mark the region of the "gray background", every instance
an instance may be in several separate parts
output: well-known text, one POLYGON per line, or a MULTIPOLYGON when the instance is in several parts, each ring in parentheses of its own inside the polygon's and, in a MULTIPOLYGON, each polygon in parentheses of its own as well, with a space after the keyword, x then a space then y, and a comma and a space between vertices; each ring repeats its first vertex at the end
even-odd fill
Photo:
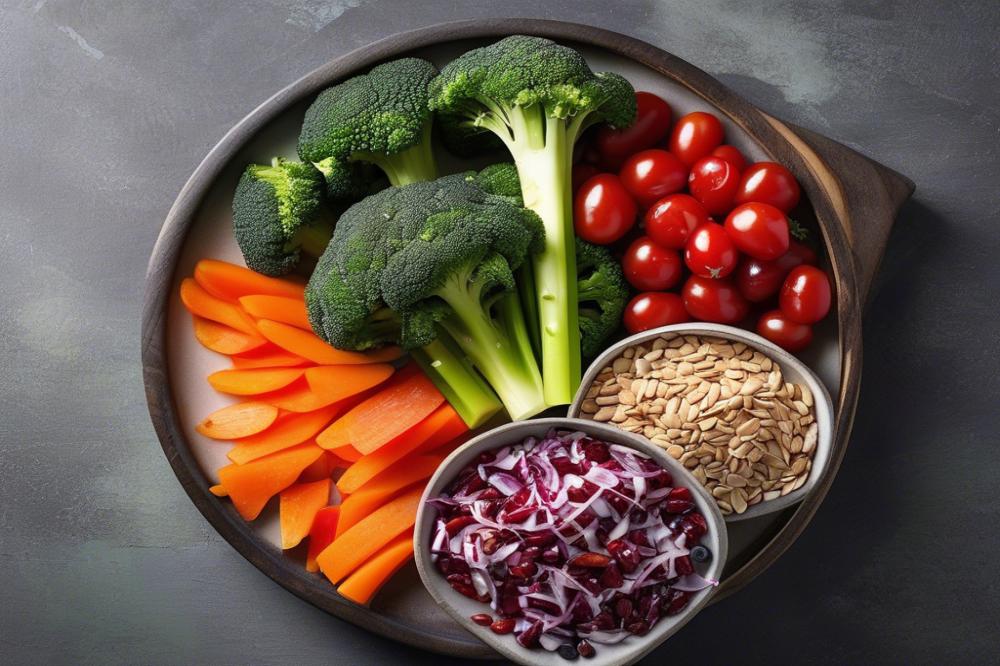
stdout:
POLYGON ((191 170, 226 130, 271 93, 327 60, 390 33, 451 19, 491 15, 562 18, 627 32, 696 63, 766 110, 853 146, 915 179, 919 191, 900 215, 865 319, 865 377, 852 443, 837 483, 808 531, 772 569, 735 597, 704 612, 647 663, 679 657, 690 663, 984 663, 1000 655, 998 588, 997 432, 1000 426, 997 374, 1000 97, 997 2, 831 2, 804 4, 702 0, 627 2, 556 0, 494 3, 285 0, 223 2, 7 2, 0 3, 0 484, 0 661, 11 663, 457 663, 380 639, 323 614, 270 582, 218 537, 192 506, 171 473, 148 422, 139 368, 138 317, 145 265, 163 217, 191 170))

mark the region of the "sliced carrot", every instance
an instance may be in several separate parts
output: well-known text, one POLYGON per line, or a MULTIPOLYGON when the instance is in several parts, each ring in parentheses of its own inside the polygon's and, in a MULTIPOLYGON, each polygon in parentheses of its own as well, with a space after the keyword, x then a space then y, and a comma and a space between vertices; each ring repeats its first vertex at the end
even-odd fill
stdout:
POLYGON ((337 415, 338 409, 335 405, 317 411, 300 414, 289 414, 280 418, 272 427, 262 433, 238 440, 233 448, 227 454, 230 460, 238 464, 243 464, 304 442, 312 438, 337 415))
POLYGON ((313 482, 296 484, 280 492, 279 509, 279 515, 282 549, 287 550, 295 547, 308 535, 317 512, 328 504, 332 482, 329 478, 313 482))
POLYGON ((315 572, 319 570, 316 558, 334 539, 338 522, 340 506, 328 506, 318 510, 309 533, 309 543, 306 561, 306 571, 315 572))
POLYGON ((221 484, 210 486, 209 490, 212 494, 218 497, 224 497, 228 496, 228 493, 224 487, 221 484))
POLYGON ((304 368, 258 368, 256 369, 231 369, 218 371, 207 376, 208 382, 217 390, 224 393, 239 395, 254 395, 274 391, 290 384, 304 374, 304 368))
POLYGON ((301 483, 307 483, 331 478, 333 471, 343 464, 339 459, 330 452, 327 451, 302 472, 298 481, 301 483))
POLYGON ((401 535, 387 545, 361 566, 345 580, 337 589, 341 595, 359 604, 366 605, 383 584, 397 571, 413 557, 413 536, 411 531, 401 535))
POLYGON ((459 415, 448 403, 444 403, 422 421, 394 438, 393 440, 372 453, 365 455, 347 469, 337 482, 338 489, 342 492, 351 494, 356 492, 369 481, 409 454, 432 440, 442 443, 450 440, 467 431, 468 427, 459 415))
POLYGON ((355 493, 350 495, 341 505, 341 516, 338 525, 338 534, 345 531, 383 504, 399 491, 412 484, 429 478, 444 459, 443 455, 435 456, 414 456, 406 458, 403 464, 397 465, 379 474, 355 493))
POLYGON ((340 458, 351 463, 356 462, 362 458, 362 456, 352 445, 347 445, 329 450, 340 458))
POLYGON ((362 454, 370 454, 424 419, 444 401, 444 396, 423 373, 416 373, 402 381, 390 385, 363 402, 335 422, 316 439, 323 448, 333 449, 349 444, 362 454))
POLYGON ((313 333, 287 324, 266 319, 261 319, 256 322, 257 330, 268 340, 279 347, 321 365, 352 365, 384 362, 394 360, 402 354, 397 347, 388 347, 365 353, 335 349, 313 333))
POLYGON ((338 401, 365 391, 380 384, 392 376, 394 369, 392 365, 384 363, 373 363, 364 365, 327 365, 308 368, 305 373, 305 377, 310 389, 324 400, 338 401))
POLYGON ((195 337, 203 346, 218 353, 228 355, 248 352, 268 344, 266 340, 256 332, 250 334, 193 314, 195 337))
POLYGON ((254 461, 244 465, 230 464, 218 470, 220 481, 240 515, 247 520, 255 520, 271 498, 294 483, 303 470, 316 460, 324 452, 321 448, 310 442, 254 461))
POLYGON ((246 312, 255 318, 271 320, 292 325, 307 331, 312 331, 305 304, 303 298, 293 298, 260 294, 239 297, 239 302, 246 312))
POLYGON ((321 570, 332 583, 338 583, 365 561, 399 535, 412 528, 415 522, 417 509, 422 495, 422 488, 416 488, 384 505, 350 528, 323 550, 317 558, 317 562, 321 570))
POLYGON ((193 277, 205 289, 216 297, 234 301, 243 296, 257 294, 263 294, 303 299, 304 285, 291 279, 279 279, 262 275, 247 268, 219 260, 203 259, 196 264, 193 277))
POLYGON ((278 416, 278 409, 271 405, 260 402, 242 402, 233 404, 215 411, 195 426, 196 431, 212 439, 227 440, 239 439, 260 433, 272 425, 278 416))
POLYGON ((247 354, 235 355, 231 356, 233 367, 238 369, 284 367, 296 367, 305 365, 309 363, 306 359, 269 344, 266 345, 247 354))
POLYGON ((205 290, 194 280, 187 278, 182 281, 180 291, 180 298, 185 307, 193 314, 225 325, 254 337, 260 337, 252 319, 238 306, 213 296, 205 290))

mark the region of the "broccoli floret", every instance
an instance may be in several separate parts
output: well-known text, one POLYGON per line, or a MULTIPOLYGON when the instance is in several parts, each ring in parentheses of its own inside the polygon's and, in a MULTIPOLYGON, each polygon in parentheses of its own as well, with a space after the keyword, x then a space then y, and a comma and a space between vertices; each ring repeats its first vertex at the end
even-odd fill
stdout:
POLYGON ((334 346, 359 349, 394 341, 408 348, 422 347, 425 352, 446 333, 447 344, 455 343, 497 393, 513 419, 522 419, 539 412, 545 407, 541 377, 533 355, 514 280, 514 272, 543 246, 543 227, 537 215, 513 203, 509 197, 493 195, 476 186, 469 174, 455 174, 434 181, 387 189, 352 206, 341 217, 329 247, 320 260, 305 293, 312 327, 334 346))
POLYGON ((379 167, 394 186, 433 179, 437 172, 431 144, 432 115, 428 105, 427 86, 438 72, 432 63, 416 58, 404 58, 376 66, 368 74, 357 76, 322 92, 306 112, 298 143, 298 152, 301 159, 315 164, 326 178, 328 194, 333 198, 349 198, 358 183, 357 162, 371 163, 379 167))
POLYGON ((514 164, 507 162, 501 162, 486 167, 477 173, 467 177, 479 187, 490 194, 511 198, 519 206, 523 206, 521 187, 517 170, 514 164))
POLYGON ((609 250, 604 247, 590 244, 577 238, 575 246, 578 278, 577 287, 582 356, 586 358, 594 358, 603 350, 607 341, 620 327, 623 312, 628 300, 629 290, 621 267, 609 250))
POLYGON ((248 267, 263 274, 274 276, 286 274, 297 266, 303 253, 318 257, 324 251, 333 229, 323 210, 323 177, 311 164, 274 158, 271 165, 254 164, 247 167, 236 188, 232 206, 234 234, 248 267))
POLYGON ((575 141, 589 125, 603 120, 615 127, 627 126, 634 120, 636 108, 633 88, 623 77, 612 73, 593 73, 582 56, 574 50, 538 37, 514 36, 468 52, 448 64, 430 84, 430 107, 442 114, 442 122, 456 122, 470 131, 474 128, 488 129, 500 139, 511 153, 520 176, 524 205, 538 213, 545 226, 545 250, 533 259, 540 327, 545 397, 550 406, 571 401, 580 380, 581 360, 578 331, 576 272, 571 197, 572 152, 575 141))

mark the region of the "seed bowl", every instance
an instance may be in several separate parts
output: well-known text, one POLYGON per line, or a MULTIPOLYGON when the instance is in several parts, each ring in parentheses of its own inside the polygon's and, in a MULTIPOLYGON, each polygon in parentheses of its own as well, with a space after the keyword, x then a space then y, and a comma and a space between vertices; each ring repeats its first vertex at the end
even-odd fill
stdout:
MULTIPOLYGON (((473 615, 491 611, 490 606, 464 596, 453 589, 432 563, 430 548, 438 511, 428 500, 439 496, 456 475, 482 452, 522 442, 527 437, 543 437, 551 429, 580 431, 594 438, 632 448, 649 456, 672 474, 676 486, 687 486, 691 491, 696 505, 708 524, 708 532, 701 541, 713 554, 709 562, 695 565, 697 572, 707 578, 719 580, 726 561, 728 542, 725 522, 713 498, 682 465, 644 438, 608 425, 588 420, 565 418, 545 418, 511 423, 491 430, 474 438, 452 453, 438 468, 426 488, 417 514, 414 538, 415 559, 420 578, 435 601, 463 627, 504 656, 518 663, 536 666, 566 666, 569 662, 558 654, 540 648, 528 649, 518 644, 513 635, 496 635, 488 627, 477 625, 469 619, 473 615)), ((633 663, 648 653, 677 631, 707 604, 716 588, 711 587, 694 593, 686 608, 676 615, 662 617, 645 636, 633 635, 614 645, 596 644, 596 656, 585 661, 593 666, 622 666, 633 663)))
POLYGON ((823 474, 831 458, 833 435, 833 408, 831 399, 824 385, 810 368, 796 357, 758 335, 745 330, 719 324, 705 323, 685 323, 666 326, 639 333, 624 339, 611 347, 595 359, 585 374, 579 390, 568 412, 569 418, 581 418, 582 406, 589 388, 603 369, 613 363, 629 347, 651 341, 663 335, 693 335, 720 338, 730 341, 743 343, 767 356, 780 367, 785 381, 807 386, 813 397, 813 411, 818 429, 818 434, 808 478, 801 487, 782 496, 749 506, 743 513, 732 513, 724 517, 727 522, 746 520, 783 510, 801 501, 812 491, 823 474))

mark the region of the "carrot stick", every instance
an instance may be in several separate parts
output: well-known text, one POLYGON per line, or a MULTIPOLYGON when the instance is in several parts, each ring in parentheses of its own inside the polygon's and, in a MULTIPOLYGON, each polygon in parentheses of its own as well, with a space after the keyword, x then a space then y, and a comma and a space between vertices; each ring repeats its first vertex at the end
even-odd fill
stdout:
POLYGON ((308 331, 312 331, 304 301, 300 298, 292 298, 261 294, 239 297, 239 302, 246 312, 257 319, 267 319, 291 325, 308 331))
POLYGON ((259 402, 241 402, 224 407, 212 413, 195 426, 196 431, 212 439, 225 440, 231 440, 243 438, 262 432, 272 425, 278 416, 278 409, 274 406, 259 402))
POLYGON ((363 456, 346 470, 336 484, 341 492, 349 494, 355 493, 370 480, 415 450, 421 447, 431 440, 443 443, 467 431, 468 427, 454 409, 445 402, 425 419, 374 452, 363 456))
POLYGON ((309 544, 307 553, 306 566, 307 571, 314 572, 320 570, 316 561, 317 556, 333 541, 337 527, 340 508, 339 506, 328 506, 318 510, 309 533, 309 544))
POLYGON ((251 318, 236 305, 217 298, 205 290, 192 278, 187 278, 182 281, 180 289, 180 297, 183 304, 192 314, 205 318, 230 327, 246 334, 252 338, 257 339, 261 337, 251 318))
POLYGON ((264 338, 255 332, 251 335, 233 328, 193 314, 195 338, 205 347, 220 354, 230 355, 252 351, 268 344, 264 338))
POLYGON ((313 482, 296 484, 280 492, 279 507, 279 517, 282 547, 283 550, 294 548, 308 535, 317 512, 328 504, 332 482, 329 478, 313 482))
POLYGON ((329 450, 342 459, 351 463, 356 462, 362 458, 362 456, 352 445, 347 445, 329 450))
POLYGON ((337 589, 341 595, 359 604, 366 605, 383 584, 388 581, 391 576, 413 557, 413 536, 411 531, 401 535, 391 542, 349 576, 337 589))
POLYGON ((379 474, 355 493, 350 495, 341 505, 341 515, 338 524, 338 536, 376 509, 398 492, 409 485, 429 478, 444 459, 443 455, 436 456, 414 456, 406 458, 404 463, 392 467, 379 474))
POLYGON ((320 365, 351 365, 384 362, 393 360, 401 355, 400 349, 393 347, 387 347, 368 353, 339 350, 331 346, 310 331, 306 331, 287 324, 266 319, 261 319, 256 322, 257 329, 269 342, 320 365))
POLYGON ((244 465, 230 464, 218 470, 221 484, 231 499, 236 509, 245 520, 251 521, 257 518, 270 498, 294 483, 303 470, 324 453, 322 449, 310 442, 274 454, 244 465))
POLYGON ((230 356, 234 368, 240 369, 302 366, 308 363, 306 359, 269 344, 262 348, 258 348, 247 354, 230 356))
POLYGON ((304 292, 304 284, 285 278, 281 279, 261 275, 247 268, 219 260, 203 259, 196 264, 193 277, 210 293, 219 298, 235 301, 242 296, 257 294, 263 294, 302 299, 304 292))
POLYGON ((333 365, 312 367, 306 370, 305 377, 310 389, 324 400, 337 401, 357 394, 379 385, 393 375, 394 369, 392 365, 384 363, 373 363, 364 365, 333 365))
POLYGON ((309 483, 325 479, 330 479, 334 470, 338 469, 338 465, 344 465, 341 461, 330 452, 327 452, 303 471, 298 480, 299 483, 309 483))
POLYGON ((244 464, 309 440, 334 418, 339 410, 335 405, 317 411, 301 414, 290 414, 281 418, 269 429, 256 435, 238 440, 227 456, 233 463, 244 464))
POLYGON ((323 448, 332 449, 350 444, 362 454, 368 454, 378 449, 425 418, 444 401, 444 397, 427 377, 421 373, 416 373, 403 380, 388 386, 353 409, 335 422, 316 439, 323 448))
POLYGON ((255 369, 232 369, 218 371, 207 376, 208 381, 217 391, 237 395, 252 395, 270 392, 284 387, 290 384, 300 377, 305 371, 300 368, 259 368, 255 369))
POLYGON ((228 496, 228 492, 226 491, 225 487, 220 484, 218 484, 210 487, 209 489, 212 494, 218 497, 224 497, 228 496))
POLYGON ((317 558, 317 562, 322 572, 335 584, 339 582, 375 553, 399 535, 413 527, 423 488, 416 488, 384 505, 349 529, 331 543, 317 558))

